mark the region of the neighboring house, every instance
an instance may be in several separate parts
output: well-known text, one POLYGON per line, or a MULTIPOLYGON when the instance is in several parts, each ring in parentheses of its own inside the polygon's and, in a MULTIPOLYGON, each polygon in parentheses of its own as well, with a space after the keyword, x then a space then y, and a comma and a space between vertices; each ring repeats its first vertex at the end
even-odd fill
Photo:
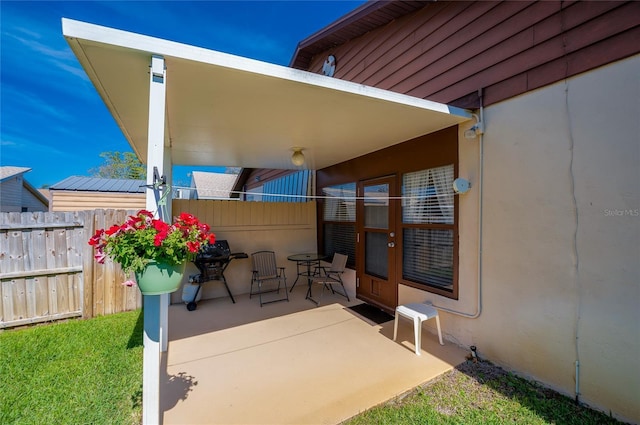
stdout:
MULTIPOLYGON (((445 338, 463 346, 476 345, 479 355, 626 421, 640 422, 640 376, 634 369, 640 347, 640 190, 639 143, 640 2, 560 2, 370 1, 299 44, 289 69, 185 45, 64 19, 63 33, 101 95, 136 152, 151 156, 149 167, 173 163, 207 165, 205 158, 254 170, 254 177, 292 167, 291 150, 302 149, 305 169, 316 170, 313 191, 318 200, 317 248, 327 254, 346 251, 353 260, 359 298, 389 311, 407 302, 430 302, 439 308, 445 338), (453 182, 463 177, 471 182, 470 190, 453 191, 453 182), (143 105, 166 104, 166 109, 148 110, 143 105)), ((145 348, 145 361, 157 361, 157 347, 145 348)), ((248 170, 239 180, 248 187, 252 174, 248 170)))
POLYGON ((47 199, 47 204, 50 197, 50 192, 48 188, 41 188, 37 190, 43 197, 47 199))
POLYGON ((50 211, 73 211, 103 209, 117 209, 138 210, 146 207, 146 180, 113 179, 73 176, 53 185, 49 189, 51 196, 50 211))
POLYGON ((236 184, 237 191, 242 193, 242 200, 249 201, 276 202, 305 202, 313 199, 314 187, 314 174, 312 170, 302 170, 298 171, 282 170, 254 169, 247 169, 245 173, 241 173, 236 184))
POLYGON ((188 199, 218 199, 216 200, 238 198, 231 195, 238 176, 238 174, 205 172, 199 171, 192 171, 191 189, 179 189, 183 191, 190 191, 189 196, 184 197, 188 199))
POLYGON ((49 207, 49 202, 47 198, 30 184, 27 181, 24 177, 25 173, 31 170, 32 168, 8 166, 2 166, 0 169, 0 212, 20 212, 43 211, 48 211, 49 207))

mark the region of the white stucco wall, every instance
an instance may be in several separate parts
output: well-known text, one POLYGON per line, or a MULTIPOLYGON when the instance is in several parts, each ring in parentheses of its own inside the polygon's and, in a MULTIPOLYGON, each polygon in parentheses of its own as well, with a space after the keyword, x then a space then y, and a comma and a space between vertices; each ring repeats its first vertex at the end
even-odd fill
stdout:
MULTIPOLYGON (((441 312, 443 329, 449 340, 464 345, 477 345, 480 356, 540 382, 575 398, 576 360, 580 363, 580 400, 626 421, 640 422, 640 374, 637 367, 640 338, 640 57, 633 57, 485 109, 482 247, 482 313, 477 319, 441 312)), ((399 292, 399 303, 424 300, 471 315, 477 312, 478 274, 478 197, 479 191, 478 142, 464 139, 461 128, 460 175, 472 181, 472 191, 460 197, 460 301, 454 301, 402 286, 399 292)))

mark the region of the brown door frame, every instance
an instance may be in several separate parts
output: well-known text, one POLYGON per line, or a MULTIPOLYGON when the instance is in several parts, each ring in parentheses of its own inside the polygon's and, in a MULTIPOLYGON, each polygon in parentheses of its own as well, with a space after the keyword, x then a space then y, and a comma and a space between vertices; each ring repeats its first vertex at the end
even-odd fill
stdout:
POLYGON ((389 312, 393 312, 397 304, 398 290, 397 272, 396 268, 398 264, 397 259, 402 254, 398 251, 400 247, 397 229, 397 216, 399 197, 398 177, 395 173, 385 176, 357 181, 356 235, 357 233, 356 250, 356 297, 366 302, 377 306, 389 312), (364 223, 364 187, 379 184, 389 184, 387 229, 365 228, 364 223), (387 278, 365 274, 365 236, 367 232, 374 233, 385 233, 387 237, 387 278))

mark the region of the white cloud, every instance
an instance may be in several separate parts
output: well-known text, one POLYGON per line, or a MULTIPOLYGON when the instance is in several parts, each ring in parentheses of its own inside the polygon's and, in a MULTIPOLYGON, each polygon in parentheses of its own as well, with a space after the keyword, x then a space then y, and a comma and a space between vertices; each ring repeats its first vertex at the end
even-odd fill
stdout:
POLYGON ((14 152, 13 151, 17 152, 21 154, 25 152, 38 152, 38 156, 50 156, 54 155, 61 156, 68 155, 65 151, 57 148, 47 143, 49 140, 41 142, 30 140, 14 134, 5 134, 0 144, 7 150, 3 151, 3 156, 7 156, 11 157, 14 152))

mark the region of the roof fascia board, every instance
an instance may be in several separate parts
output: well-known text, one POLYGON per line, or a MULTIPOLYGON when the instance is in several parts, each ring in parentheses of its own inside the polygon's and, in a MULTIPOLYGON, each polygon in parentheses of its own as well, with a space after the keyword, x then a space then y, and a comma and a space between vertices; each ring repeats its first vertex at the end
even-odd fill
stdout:
POLYGON ((327 26, 312 34, 299 42, 297 47, 291 60, 289 66, 292 66, 296 58, 301 50, 341 28, 351 25, 355 21, 356 21, 376 10, 385 7, 385 2, 369 1, 343 16, 327 26))
POLYGON ((379 0, 369 0, 354 10, 299 42, 288 66, 299 69, 308 69, 310 59, 307 55, 312 57, 323 50, 316 45, 327 39, 347 30, 352 33, 343 37, 349 40, 359 37, 400 17, 413 12, 438 0, 401 1, 379 0), (404 13, 395 12, 385 13, 380 13, 398 5, 404 8, 404 13), (376 21, 383 23, 372 24, 376 21), (359 29, 355 30, 356 23, 359 29))
POLYGON ((232 189, 231 196, 233 198, 239 198, 239 192, 244 191, 244 187, 248 180, 253 170, 252 168, 243 168, 238 175, 232 189))

